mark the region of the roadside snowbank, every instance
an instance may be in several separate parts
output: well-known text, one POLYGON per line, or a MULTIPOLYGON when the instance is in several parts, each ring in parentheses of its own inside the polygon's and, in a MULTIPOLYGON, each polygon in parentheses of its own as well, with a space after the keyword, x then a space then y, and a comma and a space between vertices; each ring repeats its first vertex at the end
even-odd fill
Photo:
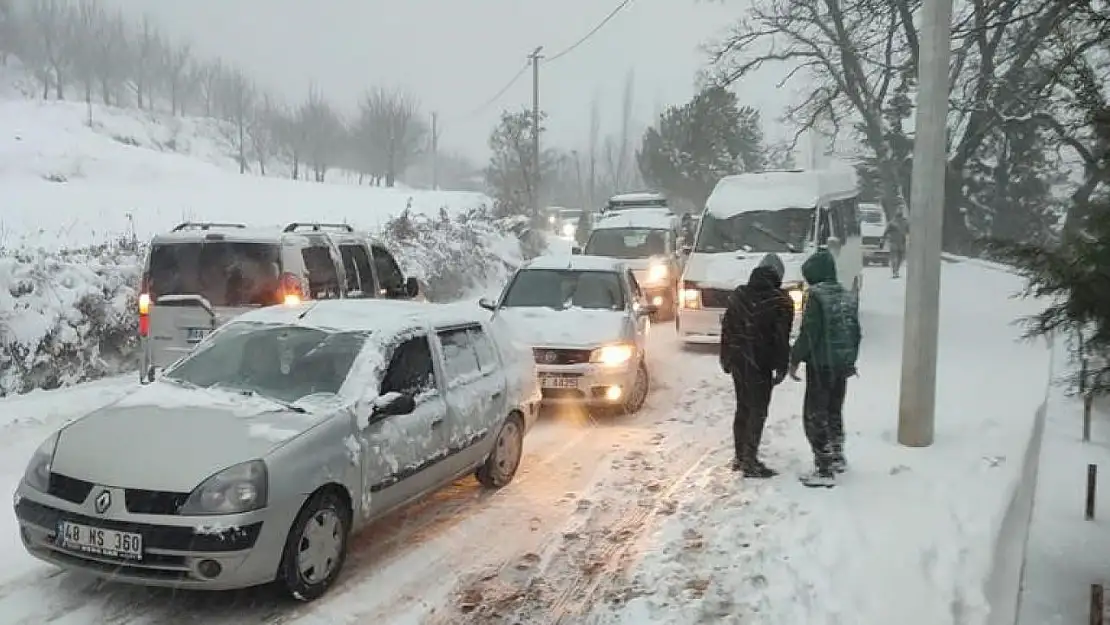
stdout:
POLYGON ((1022 287, 1018 277, 966 263, 944 265, 936 440, 931 449, 913 450, 896 444, 897 400, 900 373, 903 283, 872 285, 863 295, 864 340, 860 377, 851 381, 846 409, 847 449, 851 468, 833 491, 806 489, 793 477, 811 466, 796 399, 788 407, 780 401, 798 393, 780 391, 771 411, 772 432, 791 422, 792 437, 766 440, 768 462, 786 475, 766 482, 742 481, 727 468, 730 452, 721 448, 716 467, 694 488, 687 489, 676 510, 639 549, 642 555, 633 580, 633 599, 602 611, 601 622, 613 624, 690 623, 700 622, 829 625, 935 625, 939 623, 985 623, 991 609, 984 594, 1002 521, 1023 473, 1023 458, 1033 430, 1036 407, 1044 401, 1051 354, 1045 345, 1020 342, 1012 319, 1036 311, 1036 303, 1009 298, 1022 287))

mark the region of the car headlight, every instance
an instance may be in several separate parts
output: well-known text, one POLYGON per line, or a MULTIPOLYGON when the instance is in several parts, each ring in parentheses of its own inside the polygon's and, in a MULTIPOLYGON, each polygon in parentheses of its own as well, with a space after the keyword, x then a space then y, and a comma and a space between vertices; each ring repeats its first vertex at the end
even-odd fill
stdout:
POLYGON ((694 309, 701 308, 700 293, 700 289, 693 289, 687 288, 681 290, 679 294, 680 307, 694 309))
POLYGON ((634 351, 632 345, 622 344, 606 346, 596 349, 591 354, 590 362, 610 366, 615 366, 625 364, 632 358, 634 351))
POLYGON ((24 482, 29 486, 40 492, 48 492, 52 461, 61 432, 55 432, 36 449, 26 469, 24 476, 24 482))
POLYGON ((230 467, 208 478, 190 494, 184 505, 179 510, 180 515, 218 515, 244 513, 263 508, 267 505, 268 487, 268 474, 265 463, 261 460, 254 460, 230 467))
POLYGON ((562 229, 562 231, 565 236, 573 236, 575 232, 575 224, 565 224, 562 229))
POLYGON ((669 272, 669 268, 665 265, 659 264, 661 265, 652 265, 649 269, 647 279, 648 282, 662 282, 667 279, 669 272))
POLYGON ((549 223, 551 224, 555 224, 556 220, 556 217, 554 216, 549 216, 549 223))

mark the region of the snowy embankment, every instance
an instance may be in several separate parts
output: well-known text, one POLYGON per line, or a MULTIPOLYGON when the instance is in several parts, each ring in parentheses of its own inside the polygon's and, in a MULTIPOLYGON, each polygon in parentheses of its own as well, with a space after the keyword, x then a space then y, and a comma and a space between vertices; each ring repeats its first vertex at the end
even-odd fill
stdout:
POLYGON ((935 445, 926 449, 903 448, 896 441, 904 282, 891 282, 885 273, 870 272, 863 297, 864 343, 859 377, 851 380, 845 413, 850 469, 833 491, 806 489, 792 477, 811 466, 800 420, 801 385, 787 381, 776 393, 765 441, 767 461, 786 475, 766 482, 743 481, 728 469, 728 446, 717 449, 713 467, 676 492, 674 509, 637 546, 626 601, 600 609, 600 622, 627 624, 720 622, 725 623, 884 625, 888 624, 986 623, 991 608, 986 592, 1003 523, 1024 472, 1024 458, 1033 433, 1037 408, 1044 402, 1051 355, 1045 344, 1022 342, 1011 320, 1037 310, 1036 303, 1009 298, 1022 285, 1016 276, 967 263, 944 264, 936 433, 935 445))
POLYGON ((294 221, 342 222, 379 234, 394 250, 405 271, 423 281, 430 299, 451 299, 483 291, 490 282, 498 283, 522 260, 521 242, 485 211, 492 202, 482 194, 418 191, 326 184, 238 174, 228 168, 228 144, 221 143, 218 124, 211 120, 170 118, 132 110, 94 106, 93 126, 89 128, 84 104, 14 100, 0 103, 0 396, 36 388, 54 387, 124 370, 132 367, 136 317, 136 294, 145 240, 185 220, 234 222, 279 226, 294 221))
MULTIPOLYGON (((1097 488, 1094 520, 1085 520, 1085 506, 1088 465, 1096 465, 1100 480, 1110 465, 1110 410, 1097 402, 1092 412, 1090 441, 1083 442, 1083 402, 1079 397, 1070 396, 1066 387, 1060 383, 1052 388, 1047 408, 1035 490, 1033 510, 1025 556, 1017 625, 1063 625, 1089 622, 1091 584, 1110 585, 1110 526, 1103 485, 1097 488)), ((1056 368, 1059 373, 1074 365, 1068 361, 1063 340, 1058 342, 1056 368)))

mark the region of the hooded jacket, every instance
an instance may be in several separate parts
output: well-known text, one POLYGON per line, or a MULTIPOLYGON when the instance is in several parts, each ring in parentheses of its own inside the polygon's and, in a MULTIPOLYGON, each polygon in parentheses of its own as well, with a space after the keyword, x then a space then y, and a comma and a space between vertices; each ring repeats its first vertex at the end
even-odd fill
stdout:
POLYGON ((781 288, 781 275, 771 264, 762 264, 752 270, 747 284, 739 286, 730 297, 728 305, 722 319, 720 354, 721 364, 726 370, 739 375, 769 375, 774 371, 786 371, 789 361, 789 339, 793 318, 793 304, 791 298, 781 288))
POLYGON ((791 352, 791 366, 804 362, 813 367, 846 370, 855 369, 861 338, 857 298, 840 284, 837 279, 835 259, 828 250, 819 250, 804 262, 801 271, 809 287, 798 336, 791 352))

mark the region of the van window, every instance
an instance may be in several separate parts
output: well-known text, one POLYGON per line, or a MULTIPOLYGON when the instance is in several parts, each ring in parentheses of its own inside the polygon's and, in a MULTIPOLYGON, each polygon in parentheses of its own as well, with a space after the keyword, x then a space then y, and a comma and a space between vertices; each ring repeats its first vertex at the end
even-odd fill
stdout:
POLYGON ((153 301, 164 295, 201 295, 214 307, 266 306, 279 303, 281 247, 275 243, 205 241, 190 242, 159 243, 152 246, 149 258, 149 294, 153 301))
POLYGON ((836 201, 831 203, 831 209, 834 214, 834 218, 838 224, 839 236, 843 238, 859 236, 860 232, 858 208, 858 202, 857 198, 850 198, 836 201))
POLYGON ((321 246, 309 246, 301 249, 302 255, 309 278, 309 289, 312 299, 330 299, 339 298, 341 291, 340 278, 329 248, 321 246))
POLYGON ((364 245, 356 244, 344 244, 339 247, 346 275, 348 292, 361 291, 361 297, 368 298, 377 297, 372 270, 371 261, 364 245))
POLYGON ((373 260, 381 289, 385 290, 389 295, 395 295, 404 292, 406 278, 391 254, 384 248, 374 245, 372 249, 373 260))
POLYGON ((480 371, 477 353, 466 328, 458 328, 437 333, 443 347, 446 384, 450 386, 464 380, 469 376, 480 371))

